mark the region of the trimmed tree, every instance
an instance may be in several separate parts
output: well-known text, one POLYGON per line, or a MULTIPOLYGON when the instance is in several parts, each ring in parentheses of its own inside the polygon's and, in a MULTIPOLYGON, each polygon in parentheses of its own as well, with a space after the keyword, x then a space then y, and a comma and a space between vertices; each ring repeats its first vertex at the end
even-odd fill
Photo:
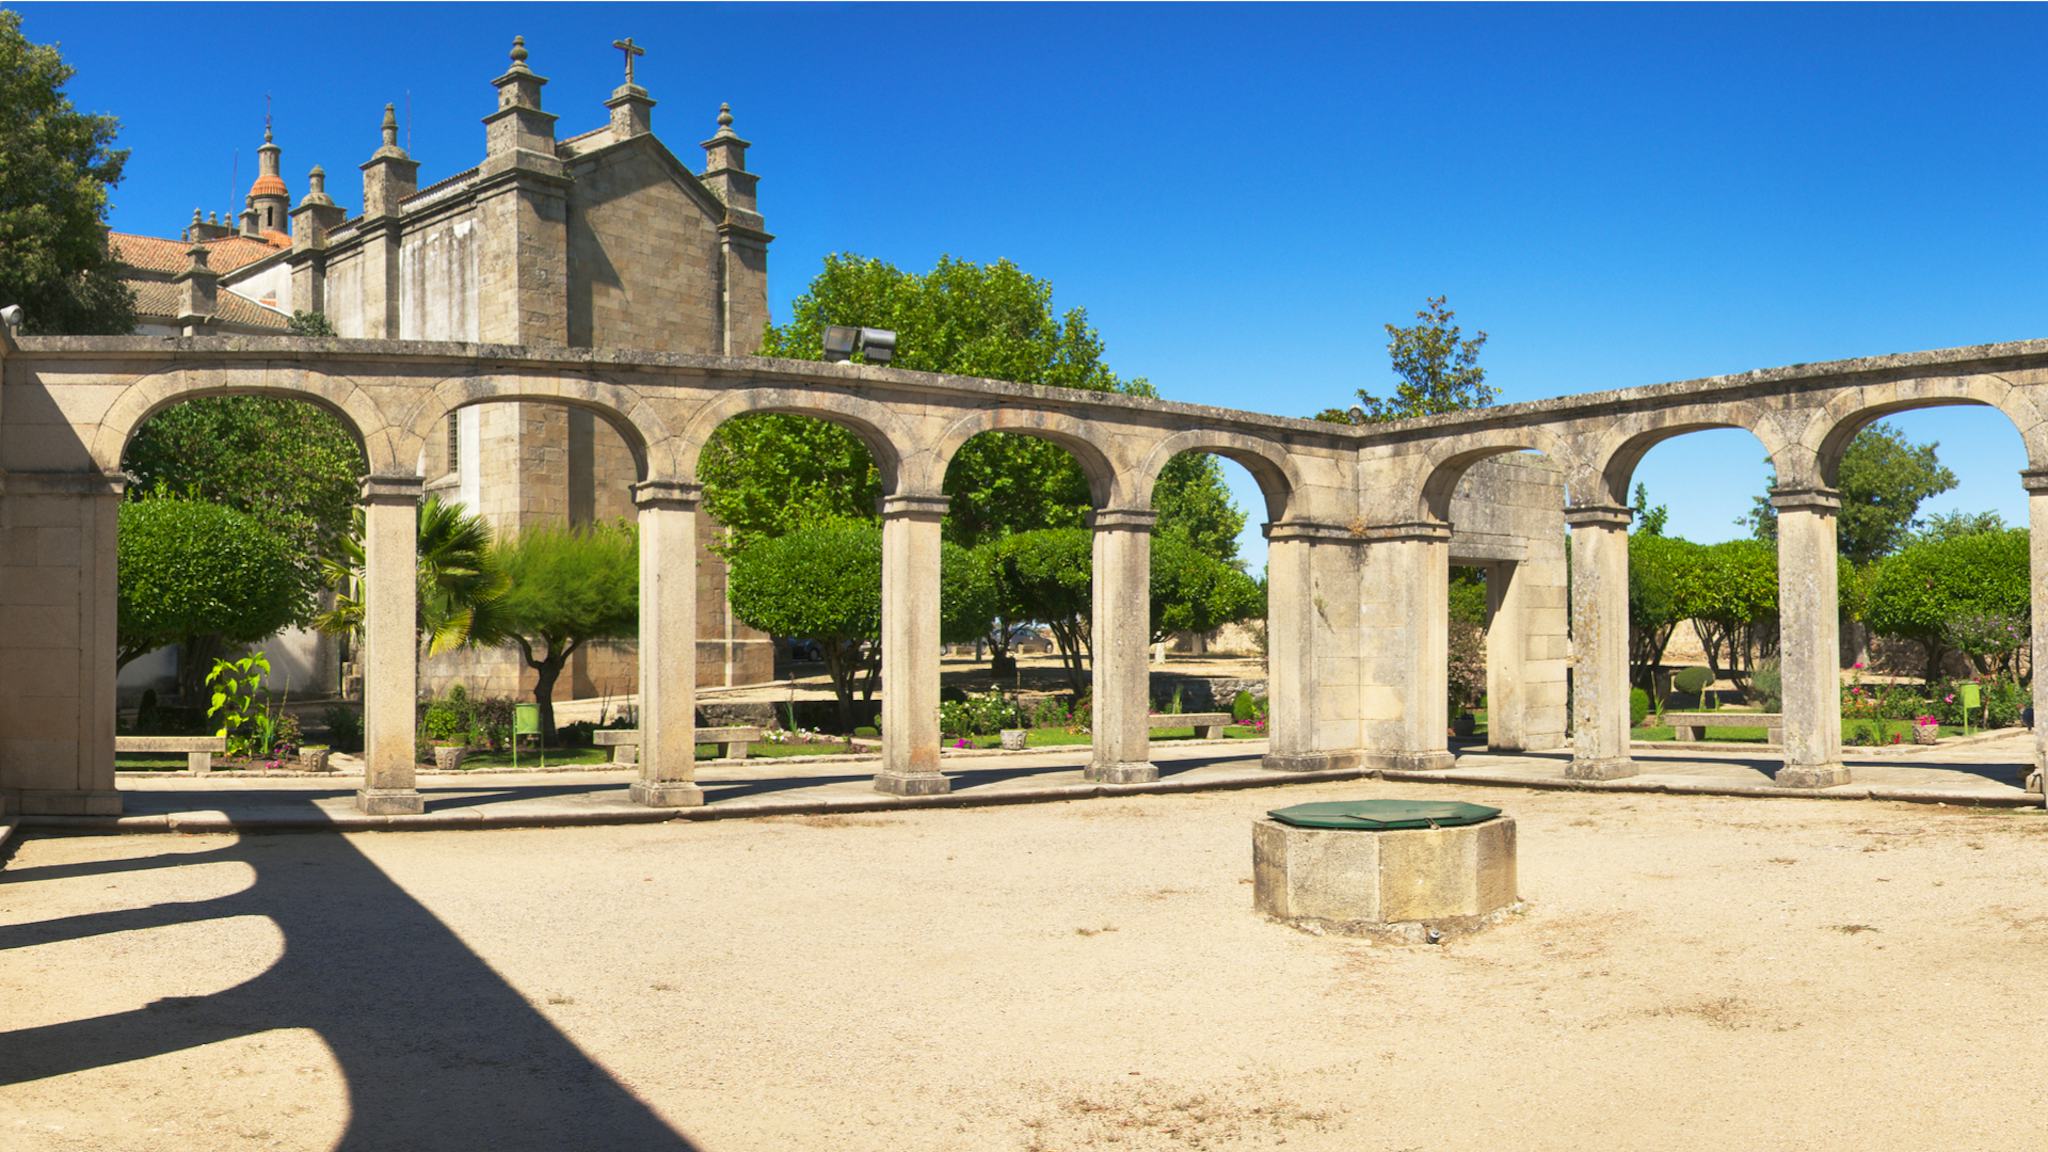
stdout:
POLYGON ((572 654, 589 643, 629 638, 637 634, 639 610, 639 570, 637 533, 629 523, 614 522, 570 527, 540 524, 492 547, 490 564, 503 579, 503 588, 489 608, 487 627, 518 650, 526 665, 537 673, 533 691, 544 742, 554 741, 553 691, 572 654))
POLYGON ((25 311, 23 330, 30 334, 124 335, 134 329, 134 296, 119 280, 106 224, 110 190, 120 181, 128 152, 111 148, 119 125, 113 116, 81 114, 61 90, 74 74, 54 46, 30 44, 21 32, 21 14, 0 8, 0 306, 19 303, 25 311))
POLYGON ((1655 691, 1654 676, 1677 625, 1686 617, 1684 591, 1700 562, 1701 546, 1682 539, 1637 531, 1629 536, 1630 680, 1645 689, 1655 691))
POLYGON ((1910 545, 1879 563, 1867 575, 1863 598, 1864 620, 1874 632, 1917 641, 1926 653, 1926 678, 1931 682, 1939 678, 1942 657, 1950 648, 1962 651, 1982 675, 2011 675, 2028 641, 2031 619, 2029 534, 2024 528, 1926 540, 1910 545))
POLYGON ((291 622, 297 605, 298 586, 288 545, 253 517, 223 506, 196 500, 158 499, 124 502, 118 512, 117 668, 166 645, 180 644, 177 684, 187 702, 198 699, 200 678, 224 644, 250 644, 268 637, 291 622))
POLYGON ((1680 576, 1675 589, 1678 609, 1693 622, 1703 644, 1711 674, 1717 679, 1725 674, 1745 681, 1755 652, 1775 649, 1778 602, 1777 554, 1775 546, 1756 540, 1734 540, 1698 547, 1691 564, 1679 568, 1680 576), (1726 650, 1727 664, 1720 663, 1720 653, 1726 650))

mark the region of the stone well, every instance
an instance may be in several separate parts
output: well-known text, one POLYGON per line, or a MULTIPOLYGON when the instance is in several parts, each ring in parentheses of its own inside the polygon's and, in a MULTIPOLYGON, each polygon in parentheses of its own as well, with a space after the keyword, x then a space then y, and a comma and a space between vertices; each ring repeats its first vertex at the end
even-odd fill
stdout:
POLYGON ((1518 909, 1515 824, 1512 818, 1483 806, 1442 802, 1366 801, 1341 804, 1318 804, 1278 810, 1253 822, 1254 904, 1260 913, 1312 931, 1423 941, 1486 927, 1518 909))

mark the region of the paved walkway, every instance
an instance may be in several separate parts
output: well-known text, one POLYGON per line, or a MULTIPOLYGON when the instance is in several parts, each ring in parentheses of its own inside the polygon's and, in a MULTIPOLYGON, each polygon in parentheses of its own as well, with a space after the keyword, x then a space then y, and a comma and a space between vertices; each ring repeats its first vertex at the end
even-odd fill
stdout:
POLYGON ((2022 790, 2031 755, 2031 736, 2021 733, 1921 751, 1894 750, 1845 756, 1855 781, 1830 789, 1781 789, 1770 782, 1778 762, 1752 751, 1635 747, 1640 776, 1597 784, 1566 780, 1569 752, 1505 755, 1468 751, 1449 772, 1280 773, 1259 766, 1264 742, 1233 741, 1154 745, 1162 779, 1150 785, 1104 785, 1083 779, 1086 749, 948 756, 953 792, 944 796, 896 797, 872 790, 875 756, 706 763, 698 773, 708 802, 699 809, 648 809, 627 800, 631 769, 420 775, 428 811, 420 816, 365 816, 352 807, 359 776, 246 777, 241 779, 122 774, 125 815, 118 817, 25 817, 24 826, 122 832, 487 827, 630 823, 1081 800, 1097 796, 1266 787, 1367 776, 1406 782, 1799 798, 1899 800, 2012 807, 2039 806, 2042 797, 2022 790))

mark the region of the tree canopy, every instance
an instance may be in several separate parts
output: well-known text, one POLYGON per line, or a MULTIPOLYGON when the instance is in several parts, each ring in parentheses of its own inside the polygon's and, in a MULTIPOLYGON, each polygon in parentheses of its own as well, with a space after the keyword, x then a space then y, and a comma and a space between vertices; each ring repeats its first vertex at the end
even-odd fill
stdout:
POLYGON ((2028 640, 2031 618, 2029 533, 2021 528, 1919 540, 1877 563, 1864 579, 1863 619, 1873 631, 1919 642, 1927 654, 1927 677, 1939 677, 1942 654, 1951 649, 1962 651, 1982 674, 2000 674, 2009 670, 2028 640))
POLYGON ((1477 361, 1488 336, 1484 331, 1465 338, 1445 295, 1427 298, 1425 308, 1415 314, 1418 323, 1411 326, 1383 325, 1389 340, 1387 347, 1396 384, 1392 397, 1380 397, 1363 388, 1357 391, 1358 405, 1351 410, 1329 409, 1316 418, 1331 422, 1379 423, 1489 406, 1498 395, 1498 389, 1485 383, 1485 370, 1477 361))
MULTIPOLYGON (((1106 365, 1102 340, 1080 308, 1054 312, 1051 285, 1005 261, 984 265, 943 256, 931 273, 917 274, 857 255, 833 255, 794 306, 790 321, 765 331, 762 355, 821 360, 823 331, 830 325, 864 325, 897 331, 896 368, 978 376, 1044 386, 1155 395, 1146 381, 1121 379, 1106 365)), ((761 412, 735 418, 720 426, 707 444, 698 468, 707 510, 731 531, 730 549, 827 519, 873 519, 881 481, 869 451, 850 430, 809 416, 761 412)), ((950 465, 944 488, 951 500, 945 538, 968 547, 1018 531, 1081 526, 1092 503, 1086 479, 1070 454, 1057 444, 1024 435, 990 434, 967 441, 950 465)), ((1169 465, 1158 486, 1162 531, 1177 530, 1204 548, 1234 548, 1243 515, 1232 508, 1214 460, 1197 457, 1169 465)))
POLYGON ((310 623, 325 579, 320 563, 349 533, 365 467, 361 450, 339 418, 313 403, 277 396, 215 396, 184 401, 156 413, 140 426, 124 454, 123 467, 136 479, 130 490, 135 499, 166 493, 226 505, 251 515, 290 546, 289 568, 297 580, 292 624, 310 623))
MULTIPOLYGON (((1839 555, 1858 565, 1867 564, 1898 549, 1914 531, 1921 502, 1956 486, 1956 476, 1938 461, 1936 442, 1914 443, 1890 423, 1876 423, 1858 433, 1844 449, 1836 482, 1842 504, 1836 518, 1839 555)), ((1768 503, 1775 481, 1756 499, 1748 520, 1759 540, 1776 540, 1776 510, 1768 503)))
POLYGON ((24 310, 23 332, 34 334, 126 334, 134 329, 134 296, 117 278, 117 263, 109 249, 107 219, 109 190, 120 182, 128 152, 111 148, 119 126, 115 117, 80 113, 62 90, 74 74, 54 46, 30 44, 21 32, 21 14, 0 8, 0 305, 19 304, 24 310))
POLYGON ((117 665, 123 666, 139 656, 174 643, 181 645, 178 683, 188 692, 198 684, 198 662, 211 656, 212 647, 198 642, 205 637, 230 645, 261 641, 292 622, 298 595, 287 544, 253 517, 221 505, 197 500, 163 498, 122 503, 118 513, 117 665))
POLYGON ((491 563, 503 584, 488 613, 488 635, 478 631, 477 642, 499 639, 517 648, 526 664, 537 672, 534 692, 544 741, 552 742, 555 730, 552 696, 557 680, 576 650, 593 642, 637 636, 639 605, 638 532, 627 522, 607 522, 573 527, 549 524, 532 526, 491 547, 491 563))

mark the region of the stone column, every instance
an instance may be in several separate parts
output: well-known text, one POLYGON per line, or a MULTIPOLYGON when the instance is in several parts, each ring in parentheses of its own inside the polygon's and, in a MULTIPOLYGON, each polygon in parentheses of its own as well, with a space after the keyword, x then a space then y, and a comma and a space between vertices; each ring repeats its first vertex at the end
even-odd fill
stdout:
POLYGON ((1157 769, 1149 760, 1149 671, 1146 656, 1150 619, 1150 532, 1158 516, 1150 509, 1100 509, 1090 516, 1093 535, 1092 616, 1092 758, 1086 772, 1087 779, 1111 783, 1149 782, 1158 779, 1157 769))
POLYGON ((1314 694, 1313 593, 1311 574, 1312 528, 1306 524, 1283 522, 1264 526, 1268 545, 1267 693, 1269 750, 1262 762, 1265 767, 1278 770, 1312 770, 1326 766, 1323 758, 1314 755, 1314 694))
POLYGON ((1628 669, 1628 527, 1633 513, 1625 506, 1588 505, 1567 508, 1565 517, 1571 531, 1571 621, 1572 625, 1574 758, 1565 775, 1572 779, 1605 780, 1635 775, 1638 770, 1630 758, 1630 721, 1628 669))
POLYGON ((1487 687, 1487 749, 1495 751, 1525 751, 1532 747, 1528 738, 1525 662, 1527 658, 1527 607, 1518 576, 1520 566, 1512 561, 1491 563, 1485 567, 1488 614, 1486 631, 1487 687))
POLYGON ((2021 478, 2028 494, 2030 539, 2030 583, 2033 608, 2031 661, 2033 669, 2034 741, 2033 766, 2025 786, 2031 791, 2043 791, 2043 772, 2048 766, 2048 676, 2041 671, 2048 668, 2048 468, 2022 471, 2021 478))
POLYGON ((873 785, 878 791, 901 795, 928 795, 948 792, 950 784, 940 770, 940 668, 941 522, 949 504, 945 496, 891 495, 878 502, 882 525, 882 712, 883 766, 873 785))
POLYGON ((1360 598, 1371 606, 1364 631, 1369 670, 1365 692, 1366 766, 1386 769, 1428 771, 1449 769, 1456 761, 1448 749, 1448 606, 1450 525, 1441 522, 1417 521, 1369 527, 1360 598))
POLYGON ((1826 787, 1850 782, 1850 771, 1841 763, 1837 541, 1836 514, 1841 504, 1838 492, 1825 488, 1778 488, 1770 499, 1777 512, 1780 628, 1780 658, 1783 692, 1783 765, 1774 782, 1785 787, 1826 787))
POLYGON ((696 516, 700 492, 696 485, 667 481, 637 483, 633 489, 639 525, 639 778, 628 789, 633 802, 654 807, 689 807, 703 804, 703 791, 694 782, 695 750, 694 690, 696 679, 696 516))
POLYGON ((356 798, 359 809, 370 814, 417 814, 425 809, 415 784, 417 573, 418 510, 424 482, 417 476, 372 476, 363 481, 362 498, 365 505, 363 659, 365 722, 365 785, 356 798))

